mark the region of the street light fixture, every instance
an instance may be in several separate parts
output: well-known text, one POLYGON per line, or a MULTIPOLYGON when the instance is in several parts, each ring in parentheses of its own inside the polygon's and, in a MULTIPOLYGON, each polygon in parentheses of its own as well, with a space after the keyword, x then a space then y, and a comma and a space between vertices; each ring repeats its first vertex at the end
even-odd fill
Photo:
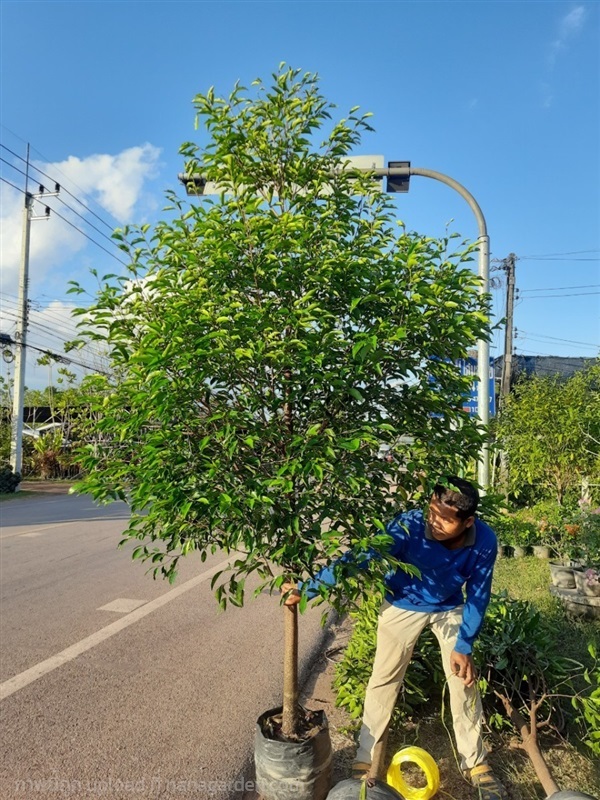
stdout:
MULTIPOLYGON (((408 192, 410 177, 414 175, 430 178, 448 185, 460 194, 466 201, 475 215, 478 227, 478 273, 481 280, 479 294, 487 294, 489 290, 489 237, 484 216, 479 205, 471 193, 454 179, 440 172, 420 167, 413 167, 409 161, 389 161, 387 167, 364 166, 351 166, 353 170, 372 174, 376 178, 387 178, 387 191, 392 193, 408 192)), ((478 379, 477 410, 480 421, 486 428, 489 424, 489 341, 485 338, 480 338, 477 343, 478 379)), ((178 177, 185 186, 188 194, 199 195, 211 193, 211 186, 201 173, 190 175, 181 172, 178 177)), ((478 466, 478 482, 485 492, 489 485, 489 444, 487 440, 482 445, 478 466)))

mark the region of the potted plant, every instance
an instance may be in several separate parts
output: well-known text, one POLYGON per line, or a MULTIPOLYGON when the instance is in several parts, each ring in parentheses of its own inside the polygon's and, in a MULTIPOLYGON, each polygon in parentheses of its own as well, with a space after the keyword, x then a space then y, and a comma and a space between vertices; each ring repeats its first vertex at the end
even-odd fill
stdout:
POLYGON ((579 721, 584 729, 582 738, 597 755, 599 746, 597 737, 599 721, 596 684, 600 679, 599 665, 593 645, 588 646, 591 662, 585 665, 557 652, 557 640, 551 624, 530 603, 511 598, 505 592, 492 597, 481 633, 476 642, 475 653, 480 677, 479 685, 491 725, 501 730, 508 728, 518 736, 516 746, 527 754, 547 797, 580 797, 576 792, 557 793, 559 788, 543 753, 540 739, 548 733, 560 736, 567 704, 580 711, 579 721))
MULTIPOLYGON (((208 145, 183 144, 187 186, 200 193, 207 180, 219 189, 216 199, 187 201, 170 194, 170 220, 114 233, 129 261, 128 275, 103 278, 96 302, 82 310, 82 334, 103 342, 118 380, 100 378, 90 420, 89 442, 78 454, 86 476, 77 488, 101 501, 127 499, 133 512, 124 539, 140 540, 132 556, 150 562, 153 573, 175 580, 178 558, 196 550, 202 558, 220 549, 231 556, 229 566, 212 580, 220 605, 243 605, 247 577, 258 578, 256 590, 278 594, 282 585, 307 579, 345 552, 379 551, 368 577, 349 560, 338 564, 335 587, 323 587, 315 602, 352 600, 383 587, 383 576, 390 567, 383 517, 393 483, 398 501, 430 493, 421 476, 453 473, 476 459, 484 436, 462 405, 472 381, 454 363, 488 331, 487 299, 470 267, 472 246, 449 256, 448 242, 405 233, 396 223, 396 210, 370 176, 349 169, 348 156, 370 125, 355 107, 345 119, 330 124, 331 106, 320 93, 316 76, 281 66, 268 87, 256 80, 250 93, 238 84, 226 99, 211 90, 194 98, 198 118, 208 132, 208 145), (392 461, 376 457, 382 444, 393 444, 400 435, 411 435, 392 461)), ((256 739, 258 789, 264 798, 323 798, 329 779, 326 719, 298 706, 298 615, 309 605, 304 595, 300 606, 282 607, 285 630, 282 706, 259 716, 256 739)))

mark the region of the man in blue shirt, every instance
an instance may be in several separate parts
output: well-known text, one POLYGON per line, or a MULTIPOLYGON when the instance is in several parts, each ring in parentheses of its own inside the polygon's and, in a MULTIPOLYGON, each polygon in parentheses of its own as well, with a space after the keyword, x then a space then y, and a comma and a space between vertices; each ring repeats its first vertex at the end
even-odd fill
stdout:
MULTIPOLYGON (((354 775, 364 775, 370 772, 375 746, 383 739, 418 637, 426 626, 430 626, 439 643, 448 684, 457 747, 463 772, 479 790, 482 800, 499 800, 506 797, 506 792, 486 762, 487 754, 482 738, 483 715, 472 656, 472 645, 480 630, 490 598, 493 569, 497 552, 497 541, 493 530, 475 516, 480 497, 469 481, 453 476, 447 480, 447 486, 436 485, 427 513, 412 511, 400 514, 386 528, 393 541, 389 552, 396 559, 419 569, 418 576, 400 569, 386 576, 387 593, 379 614, 377 645, 372 674, 367 687, 362 724, 354 766, 354 775)), ((323 569, 305 588, 310 597, 318 583, 334 583, 333 569, 323 569)), ((293 589, 284 602, 291 604, 299 601, 299 592, 293 589)))

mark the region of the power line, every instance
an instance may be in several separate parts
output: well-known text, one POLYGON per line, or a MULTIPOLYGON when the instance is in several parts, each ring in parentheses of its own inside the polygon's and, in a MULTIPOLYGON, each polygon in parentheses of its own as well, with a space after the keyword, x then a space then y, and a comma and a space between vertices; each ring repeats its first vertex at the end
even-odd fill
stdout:
MULTIPOLYGON (((98 218, 103 224, 111 230, 113 230, 114 226, 112 226, 103 219, 66 188, 67 187, 62 186, 65 192, 72 197, 94 216, 98 218)), ((52 178, 35 165, 30 163, 30 166, 45 177, 55 183, 61 183, 52 178)), ((26 160, 6 146, 0 143, 0 146, 22 161, 26 163, 26 160)), ((59 169, 55 167, 67 180, 72 180, 59 169)), ((32 148, 47 161, 46 157, 33 148, 32 148)), ((78 186, 83 195, 87 196, 84 190, 78 186)), ((72 181, 75 186, 78 185, 73 181, 72 181)))
MULTIPOLYGON (((49 334, 57 341, 65 345, 70 343, 70 339, 65 338, 58 333, 56 329, 42 323, 34 319, 29 316, 28 325, 32 334, 36 336, 46 336, 49 334)), ((86 342, 85 347, 90 354, 98 358, 107 359, 106 354, 96 347, 90 342, 86 342)), ((16 309, 4 309, 2 313, 8 321, 19 318, 16 309)), ((78 334, 78 330, 70 330, 68 329, 61 332, 66 335, 72 334, 74 339, 78 334)))
POLYGON ((587 297, 600 294, 600 292, 582 292, 578 293, 555 295, 538 295, 528 296, 520 299, 523 300, 550 298, 554 298, 559 299, 559 298, 580 296, 587 297))
POLYGON ((525 292, 544 291, 550 291, 570 289, 595 288, 600 287, 600 284, 595 284, 591 285, 579 285, 573 286, 551 287, 541 287, 530 289, 520 289, 519 292, 521 293, 525 292))
POLYGON ((56 209, 52 209, 54 214, 57 216, 80 233, 87 239, 101 249, 110 256, 124 266, 128 266, 126 262, 123 261, 115 255, 108 250, 102 245, 88 235, 65 217, 59 213, 56 209))
MULTIPOLYGON (((58 200, 64 205, 73 213, 85 222, 85 223, 89 225, 97 232, 103 237, 109 241, 112 245, 119 249, 113 239, 105 234, 101 231, 82 215, 70 206, 63 200, 58 195, 58 200)), ((101 247, 101 245, 94 240, 87 237, 85 233, 78 228, 57 212, 53 207, 52 210, 58 216, 62 219, 70 224, 74 227, 91 241, 101 247)), ((13 169, 25 176, 27 174, 0 156, 0 161, 4 162, 13 169)), ((35 200, 40 203, 47 206, 47 204, 44 199, 43 193, 41 197, 34 197, 35 200)), ((121 264, 127 265, 119 259, 113 254, 110 254, 115 258, 120 261, 121 264)), ((63 189, 68 192, 64 187, 60 187, 63 189)), ((106 253, 110 251, 105 250, 106 253)), ((13 188, 18 188, 17 186, 13 188)))
POLYGON ((54 358, 61 361, 78 366, 96 373, 111 377, 110 373, 81 362, 46 349, 36 347, 30 344, 26 344, 26 347, 54 358))
POLYGON ((545 338, 561 342, 565 342, 574 344, 578 344, 587 345, 595 347, 600 347, 600 344, 596 344, 587 342, 583 342, 574 340, 570 340, 538 333, 525 331, 519 328, 519 332, 527 335, 544 337, 545 338))
MULTIPOLYGON (((545 344, 552 344, 556 347, 565 347, 570 344, 574 344, 575 342, 564 341, 558 342, 553 340, 551 341, 545 338, 536 337, 519 330, 519 334, 523 341, 533 342, 537 342, 545 344)), ((580 347, 589 348, 595 350, 599 350, 600 346, 591 344, 576 342, 580 347)))
POLYGON ((1 176, 0 177, 0 181, 4 182, 23 194, 27 194, 24 190, 12 183, 12 182, 1 176))
POLYGON ((560 256, 571 255, 578 255, 583 254, 596 253, 600 252, 600 249, 590 249, 592 250, 587 250, 571 251, 559 253, 541 254, 537 254, 526 256, 519 257, 519 259, 540 258, 551 258, 560 256))
POLYGON ((600 261, 600 258, 578 258, 580 257, 573 258, 571 257, 567 259, 563 258, 555 257, 536 257, 530 256, 528 257, 519 257, 519 260, 547 261, 562 261, 560 262, 569 261, 569 262, 576 261, 583 261, 585 262, 600 261))

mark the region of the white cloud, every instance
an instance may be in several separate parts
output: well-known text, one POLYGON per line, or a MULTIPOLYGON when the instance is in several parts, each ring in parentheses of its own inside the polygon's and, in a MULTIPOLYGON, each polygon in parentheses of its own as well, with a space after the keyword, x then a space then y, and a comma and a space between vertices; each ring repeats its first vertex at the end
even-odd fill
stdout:
MULTIPOLYGON (((140 197, 144 182, 148 178, 154 176, 160 151, 149 143, 139 147, 132 147, 115 156, 103 154, 93 155, 83 159, 74 156, 50 166, 48 171, 54 166, 87 194, 91 194, 101 206, 122 223, 130 221, 133 210, 140 197)), ((75 195, 78 190, 67 186, 75 195)))
POLYGON ((560 52, 566 49, 569 43, 579 32, 582 28, 587 14, 585 7, 582 4, 574 7, 565 15, 559 21, 557 37, 552 42, 550 46, 550 53, 549 58, 551 67, 555 62, 557 57, 560 52))
MULTIPOLYGON (((121 224, 131 221, 137 205, 146 200, 144 188, 147 181, 156 175, 160 150, 149 143, 127 149, 115 155, 97 154, 82 158, 71 156, 63 161, 50 164, 35 162, 36 166, 89 206, 91 198, 121 224)), ((59 267, 90 243, 73 225, 83 231, 118 256, 119 251, 97 231, 91 228, 56 198, 48 198, 46 202, 55 210, 48 221, 33 221, 31 227, 30 250, 30 282, 33 286, 53 268, 59 267), (72 225, 60 218, 59 214, 69 220, 72 225)), ((0 192, 2 237, 1 253, 2 265, 2 292, 16 294, 21 251, 23 194, 2 181, 0 192)), ((111 230, 106 227, 64 190, 61 199, 106 235, 110 236, 111 230)), ((43 215, 45 203, 35 202, 34 215, 43 215)), ((46 190, 53 191, 53 182, 44 179, 46 190)))

